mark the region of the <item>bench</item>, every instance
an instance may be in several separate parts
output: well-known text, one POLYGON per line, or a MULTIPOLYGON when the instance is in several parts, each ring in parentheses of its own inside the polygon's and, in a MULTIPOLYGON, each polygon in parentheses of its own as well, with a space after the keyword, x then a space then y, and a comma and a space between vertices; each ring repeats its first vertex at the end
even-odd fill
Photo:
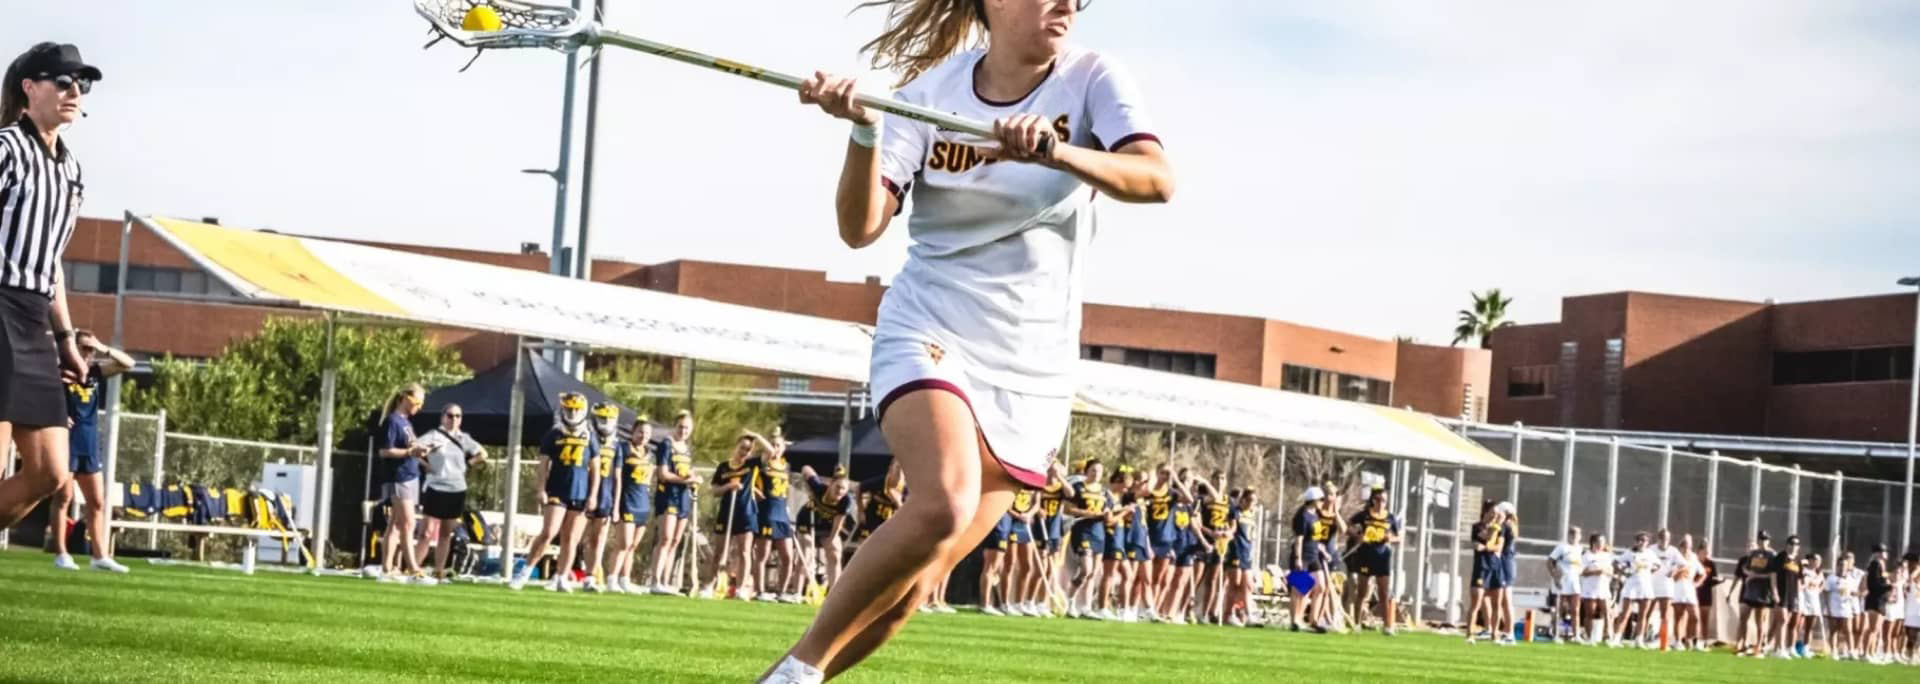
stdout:
POLYGON ((161 532, 175 532, 191 534, 236 536, 245 537, 242 561, 242 567, 245 574, 252 575, 257 561, 258 543, 263 538, 278 541, 287 540, 293 549, 304 545, 306 541, 304 534, 299 531, 283 532, 261 529, 151 521, 109 520, 109 535, 114 530, 143 530, 161 532))

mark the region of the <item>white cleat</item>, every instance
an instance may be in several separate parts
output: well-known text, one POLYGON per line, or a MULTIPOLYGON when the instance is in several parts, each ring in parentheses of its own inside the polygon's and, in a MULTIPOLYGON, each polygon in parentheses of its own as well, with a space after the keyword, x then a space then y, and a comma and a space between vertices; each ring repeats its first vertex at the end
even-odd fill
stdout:
POLYGON ((980 608, 979 612, 984 615, 997 616, 1002 616, 1006 614, 992 605, 985 605, 980 608))
POLYGON ((529 576, 524 573, 515 574, 511 581, 507 585, 510 590, 515 591, 521 591, 529 580, 529 576))
POLYGON ((934 609, 938 612, 945 614, 954 614, 958 612, 950 605, 946 604, 941 604, 934 609))
POLYGON ((422 574, 413 577, 410 581, 413 584, 424 586, 436 586, 440 582, 431 576, 422 574))
POLYGON ((95 558, 90 563, 91 569, 119 574, 125 574, 129 573, 129 569, 126 565, 121 564, 110 558, 95 558))
POLYGON ((602 593, 603 589, 595 577, 589 576, 585 581, 583 587, 584 591, 588 593, 602 593))
POLYGON ((55 568, 66 570, 78 570, 79 566, 75 562, 69 554, 57 554, 54 559, 53 564, 55 568))
POLYGON ((817 668, 805 664, 791 656, 786 656, 768 676, 760 680, 757 684, 819 684, 825 681, 824 672, 817 668))

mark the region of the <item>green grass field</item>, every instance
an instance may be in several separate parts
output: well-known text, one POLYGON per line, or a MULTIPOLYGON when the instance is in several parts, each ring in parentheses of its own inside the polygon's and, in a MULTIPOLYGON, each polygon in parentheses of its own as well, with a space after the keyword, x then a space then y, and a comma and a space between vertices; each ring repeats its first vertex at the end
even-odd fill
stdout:
MULTIPOLYGON (((806 626, 812 607, 639 596, 557 595, 531 588, 516 594, 494 585, 412 586, 265 572, 250 577, 228 570, 132 563, 133 575, 57 571, 42 552, 0 552, 0 681, 371 681, 594 681, 747 682, 806 626)), ((852 682, 1268 682, 1310 678, 1314 681, 1613 681, 1748 682, 1782 678, 1806 681, 1917 681, 1914 668, 1847 663, 1737 659, 1723 652, 1672 654, 1553 645, 1468 646, 1453 638, 1428 635, 1312 635, 1273 630, 1003 618, 964 614, 920 616, 891 644, 844 680, 852 682)))

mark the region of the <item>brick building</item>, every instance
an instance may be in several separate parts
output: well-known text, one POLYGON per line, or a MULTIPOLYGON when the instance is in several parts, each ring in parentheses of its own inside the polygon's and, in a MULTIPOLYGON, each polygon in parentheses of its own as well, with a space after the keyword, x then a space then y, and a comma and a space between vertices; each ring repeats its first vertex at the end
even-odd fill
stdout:
MULTIPOLYGON (((1486 350, 1432 346, 1378 339, 1253 317, 1088 303, 1083 313, 1083 357, 1351 400, 1405 406, 1444 416, 1485 415, 1491 355, 1486 350)), ((200 359, 216 355, 229 341, 253 333, 268 316, 303 314, 218 300, 232 294, 163 241, 136 224, 130 245, 125 347, 139 358, 167 354, 200 359), (165 293, 173 297, 144 296, 140 293, 165 293)), ((600 259, 591 272, 595 280, 748 306, 872 324, 885 287, 877 277, 858 282, 831 281, 824 272, 685 260, 650 265, 600 259)), ((75 323, 111 339, 121 222, 82 218, 66 257, 75 323)), ((511 357, 511 341, 502 335, 458 330, 434 330, 435 339, 458 350, 467 365, 481 371, 511 357)), ((497 252, 372 242, 363 243, 392 249, 545 272, 549 256, 539 251, 497 252)), ((826 383, 816 382, 814 389, 832 390, 826 383)))
POLYGON ((1897 294, 1779 304, 1723 300, 1632 292, 1565 297, 1559 322, 1512 326, 1498 331, 1491 337, 1493 393, 1488 417, 1495 422, 1521 421, 1532 425, 1893 442, 1905 440, 1915 327, 1914 294, 1897 294))

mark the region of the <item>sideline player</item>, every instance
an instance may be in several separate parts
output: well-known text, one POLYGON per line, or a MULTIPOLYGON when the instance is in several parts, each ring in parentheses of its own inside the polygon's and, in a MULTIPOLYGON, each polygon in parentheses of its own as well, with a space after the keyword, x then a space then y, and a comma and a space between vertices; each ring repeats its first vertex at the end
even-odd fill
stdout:
POLYGON ((104 345, 89 331, 82 330, 75 333, 76 342, 86 358, 88 372, 82 380, 65 384, 65 393, 69 440, 69 471, 74 477, 55 492, 50 505, 56 568, 79 569, 67 550, 68 511, 77 489, 84 500, 82 521, 87 528, 92 559, 89 565, 92 569, 127 574, 128 568, 111 557, 111 536, 107 533, 105 484, 98 442, 97 418, 104 399, 100 381, 129 370, 135 365, 133 359, 121 351, 104 345))
POLYGON ((879 68, 903 67, 902 100, 995 123, 996 141, 985 141, 897 117, 882 136, 880 114, 854 102, 854 80, 817 73, 799 86, 800 100, 857 125, 847 147, 835 203, 841 239, 852 247, 874 244, 912 190, 910 257, 881 303, 874 335, 871 372, 877 417, 914 493, 904 509, 854 559, 802 638, 766 672, 769 681, 819 682, 860 662, 898 631, 925 597, 921 578, 946 574, 999 522, 1018 486, 1043 487, 1047 467, 1067 433, 1079 345, 1080 273, 1094 230, 1091 202, 1095 194, 1123 202, 1166 202, 1174 181, 1137 89, 1117 61, 1066 42, 1083 0, 893 0, 886 31, 867 46, 879 68), (987 48, 959 50, 976 29, 985 29, 987 48))
POLYGON ((1356 622, 1363 621, 1370 590, 1378 593, 1384 635, 1395 636, 1396 614, 1391 588, 1393 563, 1392 545, 1400 541, 1401 523, 1399 517, 1391 512, 1385 487, 1373 487, 1367 507, 1352 516, 1349 529, 1354 530, 1357 543, 1351 564, 1361 584, 1353 594, 1352 614, 1356 622))
POLYGON ((1744 656, 1765 657, 1769 623, 1769 613, 1777 603, 1773 578, 1776 562, 1768 533, 1762 531, 1757 535, 1756 542, 1736 567, 1736 578, 1740 583, 1739 629, 1735 655, 1744 656))
POLYGON ((628 439, 617 444, 614 455, 619 492, 612 558, 607 564, 610 590, 632 594, 651 593, 647 587, 633 584, 633 561, 652 512, 652 479, 656 468, 649 455, 649 444, 652 439, 652 426, 649 414, 641 413, 636 418, 628 439))
POLYGON ((1579 584, 1582 573, 1583 554, 1580 544, 1581 528, 1576 526, 1568 528, 1566 538, 1552 550, 1545 561, 1552 587, 1552 594, 1557 598, 1554 617, 1554 638, 1561 641, 1570 640, 1580 631, 1579 619, 1581 595, 1579 584), (1569 629, 1560 629, 1561 624, 1567 625, 1569 629))
POLYGON ((612 526, 619 500, 619 480, 615 470, 619 452, 618 423, 619 408, 610 403, 600 402, 591 407, 593 429, 598 443, 589 465, 589 494, 586 518, 585 550, 588 554, 584 589, 591 593, 598 593, 609 587, 611 580, 603 580, 605 573, 604 561, 608 534, 612 526))
POLYGON ((555 425, 547 432, 540 445, 539 479, 544 483, 543 527, 529 550, 525 565, 509 584, 509 588, 516 591, 522 589, 539 562, 547 555, 549 545, 557 541, 560 546, 559 561, 546 588, 551 591, 572 592, 573 585, 569 576, 582 531, 581 521, 591 492, 588 458, 599 451, 598 437, 587 423, 588 404, 585 396, 574 392, 561 393, 555 425))
POLYGON ((694 428, 694 420, 691 411, 682 410, 675 415, 673 432, 655 444, 653 455, 655 463, 653 513, 658 526, 650 584, 652 593, 674 595, 680 593, 674 578, 682 550, 682 541, 693 514, 693 493, 698 484, 693 474, 691 440, 694 428))

